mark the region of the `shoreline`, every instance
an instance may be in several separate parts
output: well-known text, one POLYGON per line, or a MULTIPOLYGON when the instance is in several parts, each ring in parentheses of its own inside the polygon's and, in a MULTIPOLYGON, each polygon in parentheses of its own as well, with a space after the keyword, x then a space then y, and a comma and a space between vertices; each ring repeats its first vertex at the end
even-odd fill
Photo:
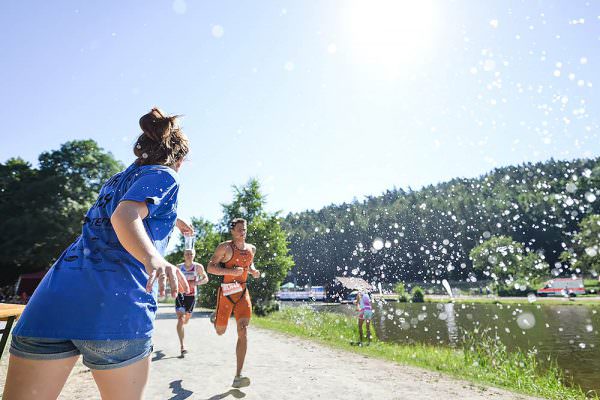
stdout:
MULTIPOLYGON (((600 306, 600 296, 581 296, 568 298, 564 297, 542 297, 536 296, 535 301, 530 302, 528 297, 520 297, 480 296, 466 296, 464 295, 453 297, 446 295, 427 295, 426 293, 424 303, 461 303, 469 304, 473 303, 486 304, 549 304, 572 305, 579 306, 583 305, 588 306, 600 306)), ((398 295, 392 294, 383 294, 385 295, 373 294, 373 300, 392 302, 399 302, 398 295)))
POLYGON ((448 303, 452 302, 457 303, 501 304, 537 304, 560 305, 585 306, 600 306, 600 297, 596 296, 590 297, 574 297, 569 298, 561 297, 536 297, 535 301, 531 301, 526 297, 500 297, 496 296, 492 297, 480 296, 458 296, 450 299, 450 296, 440 295, 425 295, 425 302, 434 303, 448 303))
POLYGON ((320 313, 318 317, 314 315, 303 314, 302 307, 293 307, 265 317, 253 318, 253 325, 263 329, 272 330, 292 336, 307 339, 326 346, 350 352, 365 357, 385 360, 399 365, 422 368, 426 370, 438 372, 450 377, 467 381, 473 384, 489 386, 513 392, 520 395, 537 396, 549 399, 588 399, 580 387, 567 387, 561 372, 555 365, 545 369, 541 368, 534 357, 521 353, 510 353, 502 355, 504 363, 502 367, 494 366, 495 361, 477 352, 467 355, 462 349, 416 344, 401 345, 393 343, 380 342, 375 338, 371 346, 359 347, 349 344, 356 335, 353 319, 334 314, 320 313))
MULTIPOLYGON (((237 337, 235 329, 229 329, 222 337, 216 334, 208 318, 209 312, 197 311, 186 327, 186 346, 190 352, 184 358, 180 357, 176 328, 176 317, 172 305, 160 305, 157 313, 156 328, 153 338, 154 347, 150 377, 145 394, 145 399, 227 399, 238 398, 272 400, 284 398, 288 400, 299 400, 319 398, 333 399, 395 400, 399 398, 420 399, 438 399, 483 400, 491 398, 498 400, 540 400, 538 398, 517 394, 485 384, 475 384, 464 379, 457 379, 435 370, 406 366, 376 357, 362 356, 324 344, 259 327, 258 318, 252 318, 258 322, 250 324, 248 352, 244 371, 252 380, 252 385, 238 390, 230 387, 235 368, 235 346, 237 337)), ((60 396, 60 400, 83 399, 98 399, 99 394, 89 369, 79 359, 60 396)), ((0 393, 4 382, 7 358, 3 358, 0 370, 0 393)))

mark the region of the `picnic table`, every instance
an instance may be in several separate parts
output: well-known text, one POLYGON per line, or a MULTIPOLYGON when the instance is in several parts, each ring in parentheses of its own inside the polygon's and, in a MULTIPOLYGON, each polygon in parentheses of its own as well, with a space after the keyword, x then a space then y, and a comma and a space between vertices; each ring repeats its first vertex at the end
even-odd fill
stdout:
POLYGON ((2 356, 8 337, 12 328, 13 322, 20 316, 24 309, 26 305, 14 304, 0 303, 0 321, 6 321, 6 324, 4 328, 0 330, 1 337, 0 342, 0 357, 2 356))

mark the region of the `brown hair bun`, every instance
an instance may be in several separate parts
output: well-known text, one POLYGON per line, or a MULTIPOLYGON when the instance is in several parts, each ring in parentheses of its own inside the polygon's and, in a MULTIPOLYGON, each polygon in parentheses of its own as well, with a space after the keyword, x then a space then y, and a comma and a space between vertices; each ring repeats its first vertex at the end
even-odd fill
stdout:
POLYGON ((138 138, 134 147, 134 154, 139 158, 135 161, 139 165, 149 165, 158 164, 170 166, 183 159, 189 151, 189 145, 187 137, 181 130, 177 122, 179 115, 167 116, 163 111, 154 106, 151 111, 141 117, 139 121, 139 124, 143 132, 138 138))

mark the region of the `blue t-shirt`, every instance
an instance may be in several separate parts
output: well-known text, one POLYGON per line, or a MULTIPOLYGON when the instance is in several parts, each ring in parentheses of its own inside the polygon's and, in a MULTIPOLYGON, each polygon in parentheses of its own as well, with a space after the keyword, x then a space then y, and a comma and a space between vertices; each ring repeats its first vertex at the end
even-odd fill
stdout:
POLYGON ((111 224, 110 217, 120 202, 126 200, 146 202, 149 213, 143 221, 147 233, 160 253, 164 253, 175 224, 179 184, 176 172, 169 167, 157 165, 139 166, 133 164, 125 170, 111 177, 103 186, 96 202, 86 214, 81 235, 59 258, 46 275, 34 293, 13 331, 13 335, 43 338, 91 340, 151 338, 156 308, 156 284, 153 293, 147 293, 145 289, 148 277, 143 264, 138 261, 121 245, 111 224))

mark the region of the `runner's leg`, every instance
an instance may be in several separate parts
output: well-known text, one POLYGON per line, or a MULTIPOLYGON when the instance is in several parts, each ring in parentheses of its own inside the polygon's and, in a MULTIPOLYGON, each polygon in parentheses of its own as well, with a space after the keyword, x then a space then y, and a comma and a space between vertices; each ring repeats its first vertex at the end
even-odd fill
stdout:
MULTIPOLYGON (((234 310, 235 319, 236 317, 238 338, 236 346, 236 359, 237 363, 236 368, 236 377, 241 375, 247 350, 247 328, 250 322, 252 311, 252 306, 249 292, 245 289, 234 310)), ((248 384, 250 383, 248 379, 248 384)))
POLYGON ((214 326, 217 334, 219 335, 223 335, 227 328, 229 319, 234 308, 233 303, 229 299, 224 296, 222 296, 219 290, 217 300, 217 306, 215 312, 215 322, 214 326))
POLYGON ((178 317, 177 326, 177 331, 180 343, 180 347, 182 351, 184 348, 184 335, 185 313, 181 312, 177 312, 177 319, 178 317))
POLYGON ((364 342, 363 341, 363 321, 365 321, 361 318, 359 318, 358 321, 359 338, 360 343, 364 342))
POLYGON ((243 368, 244 363, 247 350, 247 328, 249 324, 249 318, 240 318, 237 322, 237 329, 238 337, 236 347, 236 358, 237 362, 236 369, 236 376, 240 376, 243 368))

